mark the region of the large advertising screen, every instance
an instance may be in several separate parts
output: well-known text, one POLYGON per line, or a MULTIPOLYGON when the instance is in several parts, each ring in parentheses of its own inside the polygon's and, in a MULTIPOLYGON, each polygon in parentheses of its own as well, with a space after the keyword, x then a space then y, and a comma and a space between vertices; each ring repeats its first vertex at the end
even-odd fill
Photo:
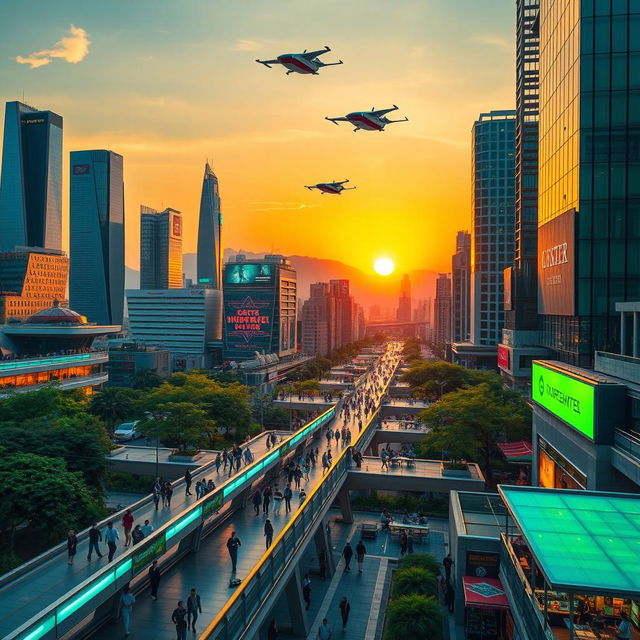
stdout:
POLYGON ((267 264, 233 263, 225 266, 224 276, 225 280, 225 284, 237 284, 268 283, 273 282, 273 265, 267 264))
POLYGON ((559 418, 590 439, 594 439, 595 397, 595 385, 586 382, 554 370, 534 361, 532 365, 532 400, 559 418))
POLYGON ((273 328, 274 310, 274 289, 258 290, 260 289, 230 288, 225 287, 224 296, 224 358, 230 360, 252 358, 256 351, 270 354, 273 328))
POLYGON ((538 310, 540 314, 555 315, 575 315, 575 264, 576 260, 575 247, 575 209, 571 209, 541 226, 538 231, 538 310))

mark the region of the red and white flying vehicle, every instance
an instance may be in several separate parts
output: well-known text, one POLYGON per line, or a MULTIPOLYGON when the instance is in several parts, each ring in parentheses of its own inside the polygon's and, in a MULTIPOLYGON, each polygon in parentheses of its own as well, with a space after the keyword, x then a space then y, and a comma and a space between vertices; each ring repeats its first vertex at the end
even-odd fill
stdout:
POLYGON ((305 185, 305 189, 306 188, 310 190, 316 189, 320 191, 323 196, 325 193, 337 195, 335 194, 340 195, 342 191, 347 190, 352 190, 357 188, 355 187, 344 187, 343 185, 349 182, 349 180, 345 180, 338 182, 319 183, 315 185, 309 186, 305 185))
POLYGON ((279 55, 276 59, 270 60, 255 60, 269 68, 274 64, 282 64, 287 70, 287 75, 293 73, 318 75, 319 68, 343 64, 342 60, 332 63, 324 63, 318 57, 332 50, 326 45, 324 49, 315 51, 305 51, 301 53, 291 53, 279 55))
POLYGON ((325 119, 337 124, 342 121, 349 122, 355 126, 354 132, 360 129, 371 131, 383 131, 385 126, 392 123, 408 121, 407 117, 400 120, 391 120, 385 116, 388 113, 397 110, 397 106, 393 104, 393 107, 385 109, 366 111, 352 112, 343 117, 337 117, 333 118, 327 117, 325 119))

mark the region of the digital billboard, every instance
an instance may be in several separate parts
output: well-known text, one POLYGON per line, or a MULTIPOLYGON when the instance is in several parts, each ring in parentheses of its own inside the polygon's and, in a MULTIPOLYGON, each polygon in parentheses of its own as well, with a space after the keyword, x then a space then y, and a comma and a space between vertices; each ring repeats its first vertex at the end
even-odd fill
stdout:
POLYGON ((576 261, 575 246, 575 222, 576 218, 575 209, 571 209, 539 227, 538 232, 538 310, 540 314, 555 315, 575 315, 575 265, 576 261))
POLYGON ((274 289, 238 288, 225 287, 224 296, 224 347, 225 359, 233 360, 253 357, 255 351, 271 353, 274 313, 274 289))
POLYGON ((171 233, 172 237, 177 238, 182 238, 182 218, 180 214, 175 213, 171 213, 171 233))
POLYGON ((538 362, 534 361, 532 365, 532 400, 559 418, 590 439, 594 439, 595 405, 595 385, 552 369, 538 362))
POLYGON ((237 284, 268 283, 273 282, 273 265, 267 264, 233 263, 225 266, 225 284, 237 284))
POLYGON ((497 358, 497 363, 500 368, 505 370, 510 371, 510 350, 507 346, 503 345, 498 345, 497 358))

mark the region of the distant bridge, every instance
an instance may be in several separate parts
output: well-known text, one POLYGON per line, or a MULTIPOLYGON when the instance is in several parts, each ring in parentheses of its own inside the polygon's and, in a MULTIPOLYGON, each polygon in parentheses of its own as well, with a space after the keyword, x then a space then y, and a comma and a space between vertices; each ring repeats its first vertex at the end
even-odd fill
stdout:
POLYGON ((429 322, 425 321, 413 321, 409 322, 391 321, 382 321, 380 322, 369 322, 366 326, 365 336, 372 336, 379 332, 382 332, 391 337, 420 337, 420 328, 423 332, 429 326, 429 322))

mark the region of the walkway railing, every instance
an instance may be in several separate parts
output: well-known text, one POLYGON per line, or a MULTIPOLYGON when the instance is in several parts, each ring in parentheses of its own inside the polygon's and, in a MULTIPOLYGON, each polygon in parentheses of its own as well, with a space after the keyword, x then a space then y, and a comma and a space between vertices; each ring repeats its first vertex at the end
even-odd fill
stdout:
POLYGON ((627 431, 620 429, 616 429, 614 435, 614 442, 616 446, 640 460, 640 438, 637 436, 627 431))
POLYGON ((4 640, 47 640, 61 637, 108 599, 116 595, 121 588, 150 565, 152 561, 183 540, 201 526, 227 502, 251 485, 252 481, 277 463, 302 441, 335 417, 336 409, 335 405, 304 426, 233 477, 222 484, 214 491, 194 503, 178 515, 119 557, 117 562, 103 568, 43 610, 9 635, 4 640))
MULTIPOLYGON (((327 506, 332 503, 351 466, 352 449, 362 442, 365 444, 377 427, 379 408, 369 420, 361 432, 357 434, 351 445, 343 450, 335 460, 322 480, 310 493, 294 515, 256 565, 220 612, 200 636, 200 640, 239 640, 271 592, 277 585, 301 545, 308 539, 308 535, 323 516, 327 506)), ((381 395, 382 398, 395 374, 395 367, 381 395)))

